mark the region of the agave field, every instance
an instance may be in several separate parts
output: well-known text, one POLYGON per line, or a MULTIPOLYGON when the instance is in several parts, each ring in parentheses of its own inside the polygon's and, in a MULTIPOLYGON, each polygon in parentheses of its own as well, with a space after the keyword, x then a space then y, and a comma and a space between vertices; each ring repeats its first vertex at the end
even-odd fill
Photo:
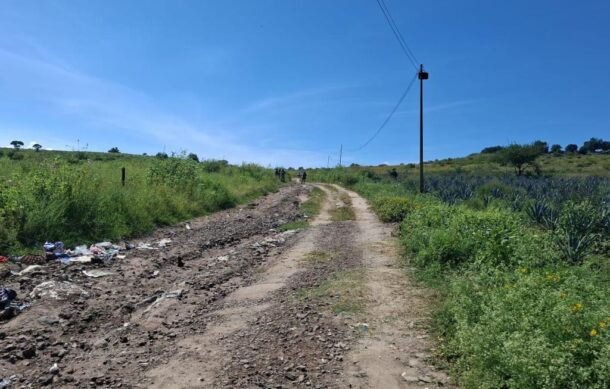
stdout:
POLYGON ((411 176, 395 177, 365 170, 337 169, 316 172, 317 179, 338 182, 349 186, 369 199, 381 220, 399 223, 405 267, 414 267, 420 280, 440 292, 442 300, 436 313, 433 328, 438 338, 438 362, 449 367, 461 386, 470 388, 610 388, 610 213, 610 177, 581 177, 550 176, 544 177, 518 177, 509 175, 439 174, 427 176, 426 194, 417 194, 418 181, 411 176))

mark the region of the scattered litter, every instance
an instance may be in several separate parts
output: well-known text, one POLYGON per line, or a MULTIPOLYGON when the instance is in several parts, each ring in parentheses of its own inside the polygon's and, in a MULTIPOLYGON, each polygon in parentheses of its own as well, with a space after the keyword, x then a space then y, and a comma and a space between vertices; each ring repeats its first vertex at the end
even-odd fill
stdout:
POLYGON ((12 271, 12 274, 15 275, 19 276, 27 274, 44 267, 40 265, 31 265, 29 266, 28 266, 20 272, 12 271))
POLYGON ((0 287, 0 309, 4 309, 10 306, 11 302, 15 300, 17 296, 17 292, 13 290, 8 288, 2 287, 0 287))
POLYGON ((10 319, 22 311, 30 306, 30 304, 21 304, 16 301, 17 295, 16 291, 8 288, 0 287, 0 320, 6 320, 10 319))
POLYGON ((8 388, 9 387, 11 383, 10 379, 0 379, 0 389, 8 388))
POLYGON ((168 238, 163 238, 157 242, 157 244, 159 248, 163 248, 164 247, 172 242, 172 240, 168 238))
POLYGON ((229 256, 220 256, 216 258, 218 260, 216 261, 225 262, 229 260, 229 256))
POLYGON ((143 312, 147 312, 150 310, 157 304, 164 300, 169 299, 177 299, 181 297, 183 292, 182 288, 178 290, 176 290, 164 293, 159 297, 156 298, 152 304, 143 312))
POLYGON ((4 256, 0 256, 0 263, 5 263, 9 261, 9 258, 4 256))
POLYGON ((58 300, 64 300, 73 297, 89 297, 89 293, 75 284, 65 281, 46 281, 36 286, 30 294, 30 298, 44 298, 46 297, 58 300))
POLYGON ((191 230, 191 227, 189 223, 187 223, 186 222, 185 227, 187 230, 191 230))
POLYGON ((54 243, 50 242, 46 242, 43 246, 44 250, 47 255, 47 256, 52 255, 58 255, 63 254, 65 250, 63 242, 58 241, 54 243))
POLYGON ((49 370, 50 373, 55 375, 59 373, 60 370, 57 364, 58 363, 54 363, 52 367, 49 370))
POLYGON ((14 262, 19 262, 26 265, 42 265, 47 263, 47 261, 46 257, 39 255, 24 255, 24 256, 19 258, 19 257, 13 259, 14 262))
POLYGON ((118 249, 118 247, 114 245, 110 242, 105 241, 105 242, 96 243, 94 246, 105 249, 111 249, 115 248, 118 249))
POLYGON ((77 246, 69 253, 73 256, 80 256, 91 255, 91 251, 88 249, 86 245, 79 245, 81 246, 77 246))
POLYGON ((69 258, 69 261, 66 262, 70 263, 89 263, 93 262, 94 256, 92 255, 80 255, 82 256, 78 256, 69 258))
POLYGON ((93 270, 83 270, 83 272, 86 276, 94 278, 104 277, 105 276, 114 275, 115 273, 109 271, 96 269, 91 269, 93 270))
POLYGON ((152 247, 150 243, 142 242, 136 246, 137 249, 148 250, 156 250, 156 248, 152 247))
POLYGON ((358 323, 353 327, 358 330, 362 332, 368 332, 369 328, 369 324, 367 323, 358 323))

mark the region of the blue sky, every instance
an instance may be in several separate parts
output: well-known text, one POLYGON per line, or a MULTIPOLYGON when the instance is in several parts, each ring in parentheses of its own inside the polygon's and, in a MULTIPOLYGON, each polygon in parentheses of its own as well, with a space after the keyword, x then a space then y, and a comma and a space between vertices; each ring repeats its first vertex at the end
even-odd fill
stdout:
MULTIPOLYGON (((0 144, 7 145, 13 138, 55 149, 84 147, 101 152, 115 146, 128 153, 189 150, 205 158, 224 158, 236 163, 247 161, 267 165, 326 166, 329 154, 334 165, 340 145, 344 144, 344 163, 379 164, 417 161, 418 144, 418 88, 414 88, 390 123, 367 148, 351 152, 367 140, 385 118, 415 73, 412 66, 401 51, 374 0, 77 1, 5 0, 0 8, 0 144)), ((385 0, 409 46, 431 74, 425 85, 426 111, 426 159, 462 156, 491 145, 542 139, 556 144, 581 143, 592 136, 610 138, 610 1, 522 0, 448 0, 426 1, 385 0)))

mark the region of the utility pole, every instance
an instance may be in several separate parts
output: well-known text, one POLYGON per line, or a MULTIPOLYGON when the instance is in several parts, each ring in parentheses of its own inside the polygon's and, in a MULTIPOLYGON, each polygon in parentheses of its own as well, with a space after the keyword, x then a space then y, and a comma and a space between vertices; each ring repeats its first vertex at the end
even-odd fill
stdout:
POLYGON ((420 64, 420 70, 418 74, 418 77, 420 81, 420 145, 419 161, 420 173, 420 193, 424 193, 424 168, 423 145, 423 81, 429 79, 429 74, 424 71, 423 64, 420 64))
POLYGON ((327 164, 327 168, 331 167, 330 166, 330 155, 328 155, 327 164))
POLYGON ((340 167, 342 167, 342 145, 341 143, 340 150, 339 166, 340 167))

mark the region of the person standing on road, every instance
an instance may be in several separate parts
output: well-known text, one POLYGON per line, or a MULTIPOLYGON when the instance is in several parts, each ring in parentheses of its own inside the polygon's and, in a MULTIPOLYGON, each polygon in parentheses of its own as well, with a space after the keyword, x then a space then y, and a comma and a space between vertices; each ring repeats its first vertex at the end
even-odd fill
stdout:
POLYGON ((301 174, 301 181, 303 184, 306 180, 307 174, 305 170, 303 170, 301 174))

